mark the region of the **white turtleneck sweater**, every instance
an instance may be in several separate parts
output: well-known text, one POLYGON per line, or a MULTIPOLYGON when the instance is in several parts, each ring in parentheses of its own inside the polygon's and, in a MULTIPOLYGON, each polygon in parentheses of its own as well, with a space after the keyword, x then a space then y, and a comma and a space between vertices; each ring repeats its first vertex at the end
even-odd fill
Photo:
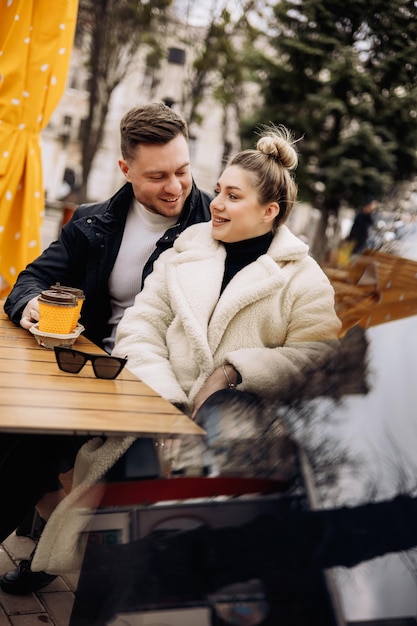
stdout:
POLYGON ((167 229, 176 223, 177 217, 169 218, 151 212, 134 199, 128 213, 121 244, 114 266, 109 278, 109 289, 112 312, 108 323, 112 326, 112 334, 103 341, 106 351, 110 353, 113 348, 117 325, 122 317, 126 308, 133 305, 136 294, 140 291, 144 266, 154 250, 156 243, 163 235, 167 229))

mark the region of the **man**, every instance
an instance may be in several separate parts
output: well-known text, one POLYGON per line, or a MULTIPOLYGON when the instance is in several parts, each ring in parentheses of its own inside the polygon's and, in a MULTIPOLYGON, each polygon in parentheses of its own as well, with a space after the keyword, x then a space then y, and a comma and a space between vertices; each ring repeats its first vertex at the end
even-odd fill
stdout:
MULTIPOLYGON (((131 306, 160 253, 172 246, 177 236, 190 225, 210 219, 210 196, 196 187, 191 175, 187 126, 182 117, 161 102, 132 108, 121 120, 121 157, 118 164, 127 182, 113 197, 103 202, 79 206, 69 223, 65 225, 59 238, 20 274, 3 308, 14 323, 28 329, 39 320, 38 295, 54 283, 83 289, 85 297, 80 322, 85 328, 85 336, 111 353, 117 325, 127 307, 131 306)), ((4 435, 0 439, 0 499, 4 504, 0 521, 0 541, 4 540, 18 525, 32 507, 39 502, 38 512, 47 518, 64 495, 57 477, 61 470, 71 468, 78 450, 86 438, 64 436, 58 437, 44 436, 4 435)), ((30 571, 30 560, 21 563, 17 569, 4 575, 0 580, 0 588, 9 593, 22 595, 45 587, 54 577, 30 571)))
POLYGON ((127 182, 112 198, 100 203, 81 206, 63 229, 61 236, 36 260, 21 273, 5 304, 5 311, 12 321, 27 329, 39 320, 37 296, 55 282, 84 289, 85 299, 80 321, 87 337, 110 352, 113 344, 113 334, 126 306, 130 306, 161 252, 172 246, 177 236, 190 224, 210 220, 209 195, 196 188, 191 176, 186 122, 163 103, 134 108, 126 114, 121 122, 121 156, 119 166, 127 182))

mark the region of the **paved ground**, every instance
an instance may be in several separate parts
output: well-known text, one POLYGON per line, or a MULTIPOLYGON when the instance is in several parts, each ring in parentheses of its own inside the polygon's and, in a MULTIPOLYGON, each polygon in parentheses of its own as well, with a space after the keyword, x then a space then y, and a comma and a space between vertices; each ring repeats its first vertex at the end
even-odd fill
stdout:
MULTIPOLYGON (((34 626, 39 625, 68 626, 74 598, 74 591, 76 587, 77 576, 63 578, 59 577, 43 590, 37 593, 19 597, 7 594, 0 590, 0 626, 34 626)), ((27 558, 33 549, 35 543, 29 538, 12 534, 0 547, 0 576, 12 569, 23 558, 27 558)))

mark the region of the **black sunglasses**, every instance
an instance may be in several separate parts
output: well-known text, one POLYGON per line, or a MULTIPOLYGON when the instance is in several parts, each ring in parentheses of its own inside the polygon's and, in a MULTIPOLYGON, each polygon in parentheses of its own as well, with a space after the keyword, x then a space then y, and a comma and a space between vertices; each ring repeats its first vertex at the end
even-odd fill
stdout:
POLYGON ((87 361, 91 361, 94 373, 97 378, 108 379, 113 379, 117 377, 122 370, 128 359, 107 355, 97 355, 89 354, 70 348, 55 346, 54 348, 57 364, 62 371, 69 373, 79 373, 87 361))

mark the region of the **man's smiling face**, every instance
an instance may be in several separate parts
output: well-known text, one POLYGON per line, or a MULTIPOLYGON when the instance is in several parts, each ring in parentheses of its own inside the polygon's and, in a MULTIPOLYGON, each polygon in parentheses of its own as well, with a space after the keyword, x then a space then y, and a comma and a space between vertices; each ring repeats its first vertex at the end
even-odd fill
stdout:
POLYGON ((119 166, 126 178, 132 185, 135 197, 145 208, 151 212, 167 217, 179 216, 191 191, 192 185, 189 150, 187 140, 181 133, 166 144, 142 144, 138 145, 133 159, 128 161, 120 158, 119 166))

